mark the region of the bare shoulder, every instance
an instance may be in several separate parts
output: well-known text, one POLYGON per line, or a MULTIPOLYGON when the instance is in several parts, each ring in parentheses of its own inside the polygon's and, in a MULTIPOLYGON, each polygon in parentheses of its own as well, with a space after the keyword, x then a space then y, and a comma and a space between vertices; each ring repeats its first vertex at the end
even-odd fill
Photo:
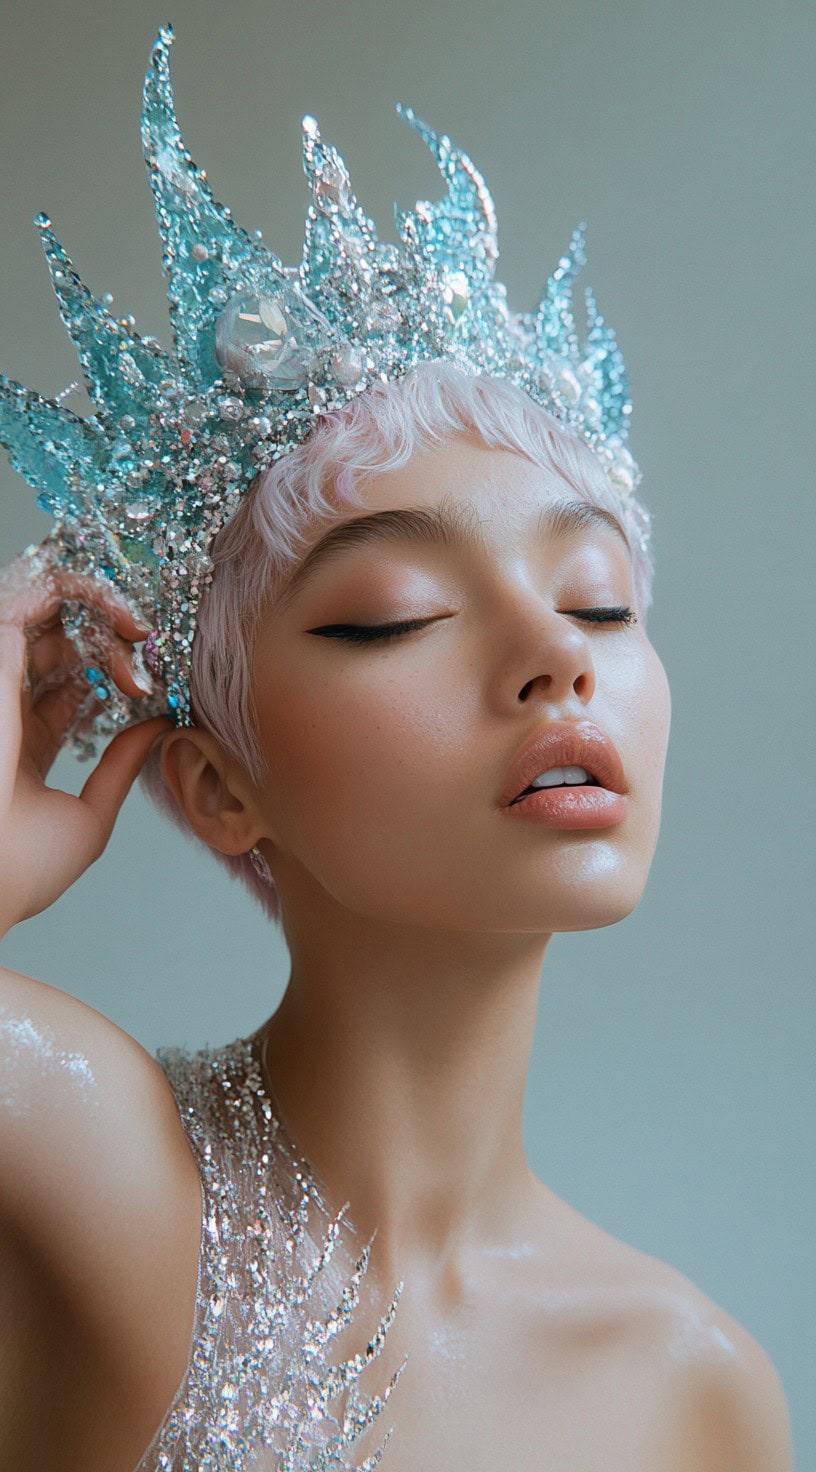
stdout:
MULTIPOLYGON (((675 1268, 659 1262, 668 1295, 674 1293, 677 1309, 667 1322, 666 1347, 681 1408, 687 1412, 686 1425, 693 1454, 704 1448, 712 1468, 735 1472, 793 1472, 793 1455, 788 1407, 780 1375, 767 1353, 747 1328, 675 1268)), ((693 1458, 688 1465, 698 1467, 693 1458)))
MULTIPOLYGON (((65 1208, 70 1205, 101 1208, 98 1191, 104 1185, 105 1218, 116 1226, 117 1201, 137 1190, 160 1194, 169 1172, 175 1180, 181 1157, 193 1162, 168 1081, 156 1060, 129 1034, 93 1008, 57 988, 0 967, 0 1057, 3 1080, 0 1102, 4 1126, 0 1141, 4 1209, 21 1220, 32 1215, 41 1220, 45 1199, 60 1194, 59 1221, 66 1229, 65 1208)), ((53 1214, 45 1209, 46 1225, 53 1214)))
POLYGON ((781 1379, 770 1357, 748 1329, 674 1266, 609 1237, 607 1247, 609 1264, 614 1266, 621 1288, 630 1283, 632 1322, 652 1355, 666 1390, 666 1430, 665 1465, 675 1472, 792 1472, 793 1457, 787 1401, 781 1379))
POLYGON ((143 1422, 149 1425, 169 1401, 183 1373, 193 1315, 201 1224, 200 1179, 167 1079, 158 1064, 136 1040, 99 1012, 55 987, 0 968, 0 1293, 14 1312, 3 1316, 3 1360, 17 1365, 21 1379, 36 1375, 46 1349, 60 1358, 53 1374, 64 1380, 73 1364, 86 1388, 97 1376, 96 1406, 103 1392, 113 1407, 118 1388, 143 1409, 143 1422))
MULTIPOLYGON (((559 1201, 554 1217, 562 1247, 555 1304, 563 1306, 564 1329, 559 1345, 601 1354, 618 1404, 634 1396, 647 1447, 647 1465, 671 1472, 792 1472, 792 1450, 787 1403, 780 1377, 768 1354, 742 1324, 675 1267, 612 1236, 566 1203, 559 1201), (563 1294, 565 1281, 573 1290, 563 1294)), ((543 1198, 552 1212, 552 1197, 543 1198)))

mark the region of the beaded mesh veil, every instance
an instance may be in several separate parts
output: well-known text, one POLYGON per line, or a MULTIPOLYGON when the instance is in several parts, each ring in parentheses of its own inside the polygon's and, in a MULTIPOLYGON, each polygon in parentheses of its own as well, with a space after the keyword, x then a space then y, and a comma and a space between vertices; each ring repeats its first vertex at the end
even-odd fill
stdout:
POLYGON ((167 1076, 200 1173, 203 1213, 194 1323, 187 1371, 135 1472, 373 1472, 394 1428, 380 1437, 377 1419, 398 1383, 404 1362, 389 1376, 379 1374, 379 1393, 371 1387, 403 1287, 400 1283, 381 1317, 362 1296, 371 1243, 361 1244, 344 1208, 330 1216, 321 1186, 282 1125, 265 1089, 256 1039, 240 1039, 223 1047, 191 1053, 179 1048, 161 1048, 156 1056, 167 1076), (348 1324, 361 1324, 369 1337, 359 1352, 344 1355, 335 1341, 348 1324), (358 1457, 357 1448, 369 1427, 374 1449, 358 1457))
POLYGON ((305 440, 322 416, 341 408, 376 382, 395 380, 423 362, 450 360, 466 373, 508 379, 589 443, 608 475, 627 534, 645 553, 651 528, 648 513, 635 495, 641 473, 626 446, 631 408, 623 358, 589 288, 585 290, 587 335, 580 341, 572 310, 572 287, 584 262, 585 226, 577 227, 534 312, 513 313, 495 272, 498 248, 495 206, 482 177, 465 154, 400 104, 397 111, 428 145, 448 189, 442 200, 394 210, 398 242, 382 242, 352 193, 347 167, 309 115, 302 120, 303 163, 310 194, 301 262, 288 268, 218 202, 181 141, 170 79, 171 25, 164 25, 154 42, 143 90, 141 135, 162 245, 174 349, 137 333, 132 316, 118 319, 85 287, 43 213, 35 217, 62 319, 75 345, 95 411, 88 419, 0 374, 0 442, 56 523, 42 543, 25 550, 35 577, 61 566, 112 583, 151 630, 143 651, 160 693, 133 702, 116 687, 108 672, 110 643, 104 617, 80 601, 66 600, 61 610, 64 629, 77 647, 84 699, 63 738, 81 756, 95 755, 101 736, 156 713, 189 725, 191 652, 200 600, 212 578, 211 543, 261 472, 305 440))

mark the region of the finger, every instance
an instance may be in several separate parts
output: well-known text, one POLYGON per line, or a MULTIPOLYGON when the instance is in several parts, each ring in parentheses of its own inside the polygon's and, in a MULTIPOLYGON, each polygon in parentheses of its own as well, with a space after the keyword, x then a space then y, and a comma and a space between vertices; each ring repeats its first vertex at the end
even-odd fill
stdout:
POLYGON ((114 630, 130 641, 141 641, 150 630, 150 625, 130 607, 123 593, 109 582, 68 572, 61 575, 59 580, 63 599, 74 599, 101 609, 114 630))
POLYGON ((2 716, 0 723, 0 780, 4 793, 8 794, 13 787, 20 756, 23 714, 21 697, 27 650, 25 637, 21 630, 10 625, 0 623, 0 709, 2 716))
POLYGON ((149 631, 149 625, 139 620, 114 588, 101 587, 96 580, 71 578, 60 579, 60 604, 72 601, 94 610, 108 627, 129 641, 136 642, 143 640, 149 631))
POLYGON ((0 621, 27 627, 48 623, 58 617, 60 604, 69 598, 102 609, 112 626, 129 639, 141 639, 149 630, 149 624, 132 611, 120 590, 102 579, 76 573, 52 562, 29 559, 22 554, 0 570, 0 621))
POLYGON ((60 624, 54 628, 38 633, 33 638, 29 630, 27 634, 28 648, 28 667, 35 680, 41 679, 68 662, 71 656, 70 644, 60 624))
POLYGON ((108 658, 102 666, 102 681, 92 681, 87 677, 86 668, 77 658, 74 649, 64 650, 70 660, 43 675, 32 690, 30 709, 24 713, 24 740, 31 731, 31 750, 43 775, 48 771, 63 741, 65 730, 76 714, 80 705, 100 684, 113 691, 114 682, 129 699, 143 699, 156 690, 148 670, 136 659, 133 645, 118 636, 110 635, 112 643, 108 658))
MULTIPOLYGON (((34 701, 37 700, 37 682, 62 669, 82 670, 82 662, 74 644, 58 620, 56 627, 37 633, 33 639, 29 630, 29 669, 35 677, 34 701)), ((137 659, 133 642, 108 628, 105 635, 109 650, 108 663, 112 677, 128 697, 136 698, 153 692, 154 686, 141 658, 137 659)))
POLYGON ((173 723, 168 717, 160 716, 137 724, 120 733, 111 741, 81 790, 80 799, 95 815, 99 828, 101 847, 107 842, 119 811, 130 788, 157 737, 173 729, 173 723))
POLYGON ((75 672, 84 677, 87 671, 96 668, 102 676, 101 680, 89 675, 85 693, 92 684, 95 689, 98 684, 109 687, 115 682, 128 697, 137 698, 153 693, 155 688, 151 677, 141 659, 137 659, 134 644, 108 629, 105 635, 106 648, 99 653, 94 665, 87 665, 78 658, 75 648, 70 643, 63 647, 63 661, 56 667, 75 672))
POLYGON ((111 664, 111 672, 119 687, 128 695, 135 698, 154 692, 154 685, 151 677, 142 660, 137 660, 133 646, 130 642, 115 635, 114 651, 111 664))
MULTIPOLYGON (((23 746, 44 781, 63 743, 66 730, 91 692, 91 683, 86 676, 85 668, 68 641, 63 639, 62 647, 53 646, 71 662, 60 664, 39 676, 30 692, 26 692, 23 704, 23 746)), ((111 634, 110 639, 114 641, 107 665, 103 667, 103 683, 112 690, 114 681, 129 699, 143 699, 155 690, 147 670, 135 664, 133 647, 129 642, 111 634)))
POLYGON ((62 600, 58 578, 48 563, 38 561, 23 554, 0 569, 0 621, 14 624, 20 627, 55 624, 59 616, 59 605, 62 600))
POLYGON ((24 718, 24 748, 44 781, 63 743, 65 732, 88 694, 88 684, 78 673, 65 670, 64 680, 38 696, 35 691, 30 712, 24 718))

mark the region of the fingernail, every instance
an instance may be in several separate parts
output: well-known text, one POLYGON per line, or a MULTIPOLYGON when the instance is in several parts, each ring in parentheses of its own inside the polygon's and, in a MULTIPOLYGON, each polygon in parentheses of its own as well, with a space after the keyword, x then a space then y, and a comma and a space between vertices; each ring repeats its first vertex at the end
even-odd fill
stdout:
POLYGON ((145 672, 133 668, 132 672, 135 683, 144 694, 150 694, 154 693, 155 686, 150 676, 145 672))

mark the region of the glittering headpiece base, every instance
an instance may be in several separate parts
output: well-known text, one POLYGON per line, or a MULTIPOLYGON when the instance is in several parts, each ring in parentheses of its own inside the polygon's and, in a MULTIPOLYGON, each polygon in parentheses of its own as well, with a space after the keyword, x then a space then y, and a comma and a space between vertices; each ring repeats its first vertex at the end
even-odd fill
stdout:
POLYGON ((466 372, 509 379, 583 437, 599 458, 619 499, 629 532, 646 548, 650 519, 634 495, 641 475, 625 444, 631 407, 622 355, 586 288, 587 337, 580 343, 571 309, 573 282, 584 263, 585 226, 577 227, 534 312, 514 314, 494 273, 498 252, 495 207, 481 176, 466 155, 401 105, 397 110, 429 146, 448 188, 444 200, 395 211, 398 244, 382 243, 351 192, 348 172, 337 151, 322 141, 314 118, 303 118, 303 160, 310 193, 301 265, 288 268, 218 202, 181 141, 169 75, 172 26, 163 26, 154 43, 143 90, 142 141, 162 240, 174 349, 167 353, 154 338, 138 335, 132 318, 117 319, 85 288, 43 214, 35 217, 63 321, 75 345, 95 412, 88 419, 0 375, 0 440, 56 524, 39 548, 26 549, 36 567, 62 565, 112 582, 153 629, 144 651, 161 693, 140 703, 124 697, 105 672, 110 647, 103 621, 90 610, 72 604, 65 628, 79 650, 89 695, 67 735, 79 755, 93 755, 100 736, 144 716, 170 711, 179 725, 189 723, 191 650, 200 598, 212 576, 211 543, 259 472, 304 441, 319 416, 341 407, 379 381, 393 381, 421 362, 449 360, 466 372))

